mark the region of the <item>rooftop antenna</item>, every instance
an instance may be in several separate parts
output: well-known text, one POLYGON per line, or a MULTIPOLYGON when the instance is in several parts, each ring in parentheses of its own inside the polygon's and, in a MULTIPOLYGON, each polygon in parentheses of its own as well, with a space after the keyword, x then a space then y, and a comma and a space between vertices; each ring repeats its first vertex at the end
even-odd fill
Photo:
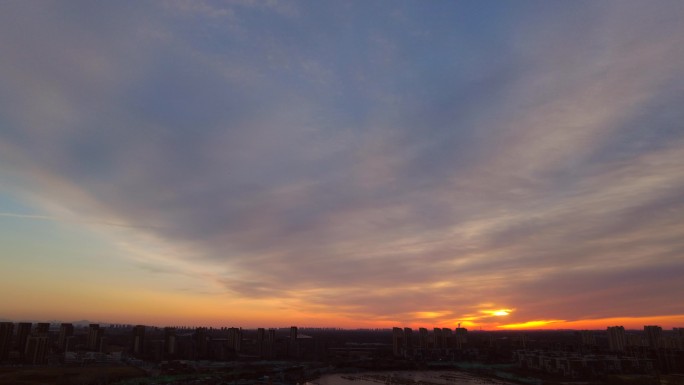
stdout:
POLYGON ((461 327, 461 323, 459 321, 458 326, 459 329, 461 327))

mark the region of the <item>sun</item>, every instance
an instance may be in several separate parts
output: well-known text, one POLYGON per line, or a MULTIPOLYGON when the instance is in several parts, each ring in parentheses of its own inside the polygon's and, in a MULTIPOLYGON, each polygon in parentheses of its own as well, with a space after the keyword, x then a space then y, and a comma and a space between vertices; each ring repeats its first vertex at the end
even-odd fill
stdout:
POLYGON ((507 316, 514 310, 512 309, 496 309, 492 310, 481 310, 480 312, 485 314, 488 316, 496 316, 498 317, 507 316))

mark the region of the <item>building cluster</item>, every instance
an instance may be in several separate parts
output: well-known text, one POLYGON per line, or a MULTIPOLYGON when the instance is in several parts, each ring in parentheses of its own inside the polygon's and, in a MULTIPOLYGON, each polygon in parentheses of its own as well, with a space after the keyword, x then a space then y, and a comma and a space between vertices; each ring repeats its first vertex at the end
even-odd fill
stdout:
POLYGON ((608 355, 586 354, 575 352, 535 350, 521 350, 513 353, 515 362, 521 368, 539 371, 564 377, 579 378, 590 378, 610 374, 650 374, 654 368, 654 360, 649 358, 608 355))
POLYGON ((671 331, 663 331, 660 326, 648 325, 641 331, 626 331, 623 326, 614 326, 608 327, 605 334, 595 331, 584 330, 579 332, 579 346, 566 345, 566 349, 553 348, 543 349, 521 349, 513 352, 513 357, 519 368, 532 370, 563 377, 580 378, 592 378, 605 375, 647 375, 657 373, 676 373, 684 371, 684 328, 675 328, 671 331))
POLYGON ((310 337, 299 333, 297 327, 290 327, 288 335, 280 329, 272 329, 258 328, 255 334, 252 330, 247 333, 240 328, 232 327, 219 329, 200 327, 192 329, 167 327, 163 329, 163 335, 159 334, 157 328, 147 327, 143 325, 136 325, 133 329, 131 352, 136 357, 155 361, 179 359, 192 360, 216 360, 221 361, 244 357, 257 358, 266 360, 280 358, 300 358, 310 350, 310 337))
POLYGON ((166 327, 160 328, 141 325, 112 325, 105 327, 98 324, 76 325, 69 323, 54 324, 21 322, 17 324, 10 322, 0 322, 0 363, 40 365, 51 363, 79 363, 120 361, 124 357, 146 361, 179 360, 208 360, 225 361, 245 357, 263 360, 313 358, 316 352, 316 345, 314 339, 298 332, 298 328, 294 326, 288 329, 269 329, 261 328, 246 332, 237 327, 209 328, 166 327))
POLYGON ((15 324, 10 322, 0 322, 0 362, 6 361, 10 359, 21 362, 31 364, 45 364, 49 345, 49 341, 48 336, 50 325, 49 323, 39 323, 34 326, 32 323, 22 322, 17 324, 15 334, 15 324))
POLYGON ((643 328, 643 334, 631 333, 626 332, 623 326, 613 326, 607 328, 609 347, 610 351, 615 352, 623 352, 644 347, 652 349, 684 349, 684 328, 674 328, 670 334, 665 334, 660 326, 648 325, 643 328))
POLYGON ((78 360, 109 361, 112 357, 104 357, 95 353, 105 353, 107 349, 107 343, 104 334, 105 329, 98 324, 90 324, 79 337, 75 335, 75 326, 70 323, 62 323, 56 332, 50 323, 38 323, 22 322, 15 324, 11 322, 0 322, 0 362, 9 362, 36 365, 47 364, 50 357, 57 353, 66 362, 78 360))
POLYGON ((211 328, 203 327, 154 327, 142 325, 125 325, 22 323, 1 322, 0 327, 0 364, 21 365, 110 363, 123 361, 144 367, 156 365, 161 368, 194 361, 193 366, 213 361, 263 361, 280 362, 284 360, 319 361, 354 367, 378 368, 437 367, 467 363, 508 365, 511 375, 535 376, 536 371, 551 376, 584 380, 612 374, 642 376, 684 373, 684 328, 665 330, 658 326, 649 325, 640 330, 626 330, 621 326, 612 326, 602 331, 551 330, 547 331, 469 331, 464 328, 410 328, 341 330, 337 329, 300 329, 296 327, 275 329, 244 329, 236 327, 211 328))
POLYGON ((467 329, 459 327, 453 331, 449 328, 434 328, 431 334, 426 328, 419 328, 417 335, 414 335, 413 330, 407 327, 403 328, 398 327, 394 327, 392 333, 392 339, 393 353, 394 357, 414 358, 438 356, 448 356, 455 350, 462 350, 467 342, 467 329))

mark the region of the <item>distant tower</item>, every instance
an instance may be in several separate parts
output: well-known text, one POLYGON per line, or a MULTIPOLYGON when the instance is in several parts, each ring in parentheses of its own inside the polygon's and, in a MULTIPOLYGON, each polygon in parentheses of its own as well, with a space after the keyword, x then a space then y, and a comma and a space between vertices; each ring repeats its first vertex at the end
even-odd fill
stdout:
POLYGON ((11 322, 0 322, 0 362, 4 361, 8 358, 9 352, 11 349, 13 341, 13 334, 14 324, 11 322))
POLYGON ((99 324, 89 324, 87 346, 88 350, 95 351, 100 351, 100 345, 101 339, 103 335, 104 330, 100 328, 99 324))
POLYGON ((444 349, 450 349, 452 346, 452 330, 449 328, 442 328, 441 333, 442 340, 441 345, 442 345, 444 349))
POLYGON ((422 352, 426 352, 428 348, 428 331, 426 328, 421 327, 419 330, 418 338, 419 338, 418 342, 419 348, 422 352))
POLYGON ((51 323, 39 323, 36 325, 35 334, 38 335, 43 336, 47 336, 49 332, 50 324, 51 323))
POLYGON ((276 353, 275 355, 276 330, 274 329, 269 329, 266 335, 265 344, 265 358, 275 358, 276 353))
POLYGON ((133 330, 132 352, 136 357, 140 357, 144 355, 145 333, 145 325, 136 325, 133 330))
POLYGON ((22 322, 18 324, 17 335, 17 349, 22 357, 24 357, 26 350, 28 337, 29 337, 31 333, 32 323, 28 322, 22 322))
POLYGON ((298 330, 296 326, 292 326, 290 329, 289 341, 288 346, 288 356, 291 358, 297 358, 298 356, 298 345, 297 340, 298 330))
POLYGON ((207 328, 200 327, 195 330, 193 337, 195 345, 195 359, 206 359, 208 352, 208 341, 207 328))
POLYGON ((440 328, 434 328, 433 333, 433 342, 434 349, 439 350, 444 348, 443 342, 443 338, 442 329, 440 328))
POLYGON ((38 365, 44 365, 47 361, 47 354, 49 342, 47 335, 41 334, 35 334, 28 337, 27 341, 26 348, 25 362, 29 364, 38 365))
POLYGON ((264 358, 265 354, 265 341, 266 333, 264 328, 258 328, 257 333, 257 352, 260 358, 264 358))
POLYGON ((456 347, 459 349, 463 349, 463 345, 467 343, 467 329, 465 328, 460 327, 460 322, 458 325, 459 327, 456 329, 455 334, 456 347))
POLYGON ((580 333, 581 342, 583 346, 596 346, 596 340, 594 332, 589 330, 581 330, 580 333))
POLYGON ((393 330, 393 354, 398 357, 403 355, 403 342, 404 334, 402 329, 398 327, 394 327, 393 330))
POLYGON ((650 325, 648 326, 644 326, 644 331, 648 347, 652 349, 657 349, 662 347, 662 329, 660 326, 650 325))
POLYGON ((237 353, 241 351, 242 332, 243 331, 239 328, 232 327, 228 329, 228 339, 227 344, 229 349, 237 353))
POLYGON ((67 346, 68 339, 72 336, 74 332, 74 328, 73 324, 69 323, 62 323, 60 327, 58 338, 58 347, 60 351, 68 351, 67 346))
POLYGON ((625 350, 626 342, 625 330, 623 326, 613 326, 607 328, 608 339, 609 345, 609 350, 615 352, 622 352, 625 350))
POLYGON ((171 327, 164 327, 164 340, 165 354, 170 357, 174 357, 176 353, 176 332, 175 328, 171 327))
POLYGON ((405 327, 404 330, 404 353, 405 357, 409 357, 413 355, 414 351, 413 342, 412 328, 405 327))
POLYGON ((678 342, 679 349, 684 348, 684 328, 673 328, 673 332, 675 336, 675 338, 678 342))

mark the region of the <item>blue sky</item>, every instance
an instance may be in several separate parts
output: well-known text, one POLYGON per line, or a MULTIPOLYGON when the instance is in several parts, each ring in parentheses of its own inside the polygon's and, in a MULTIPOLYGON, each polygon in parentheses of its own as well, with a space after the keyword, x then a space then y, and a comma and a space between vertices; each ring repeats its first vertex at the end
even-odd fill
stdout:
POLYGON ((3 289, 41 298, 52 307, 16 298, 0 300, 4 318, 106 318, 134 322, 242 322, 245 326, 278 322, 336 326, 469 322, 475 328, 533 321, 578 321, 659 316, 665 324, 683 321, 684 202, 684 6, 679 1, 532 2, 436 2, 400 1, 298 2, 238 1, 91 2, 7 1, 0 5, 0 238, 3 289), (189 304, 202 304, 194 317, 177 310, 189 304), (71 291, 64 289, 88 276, 92 280, 71 291), (504 320, 486 311, 510 309, 504 320), (135 295, 164 305, 155 310, 135 295))

